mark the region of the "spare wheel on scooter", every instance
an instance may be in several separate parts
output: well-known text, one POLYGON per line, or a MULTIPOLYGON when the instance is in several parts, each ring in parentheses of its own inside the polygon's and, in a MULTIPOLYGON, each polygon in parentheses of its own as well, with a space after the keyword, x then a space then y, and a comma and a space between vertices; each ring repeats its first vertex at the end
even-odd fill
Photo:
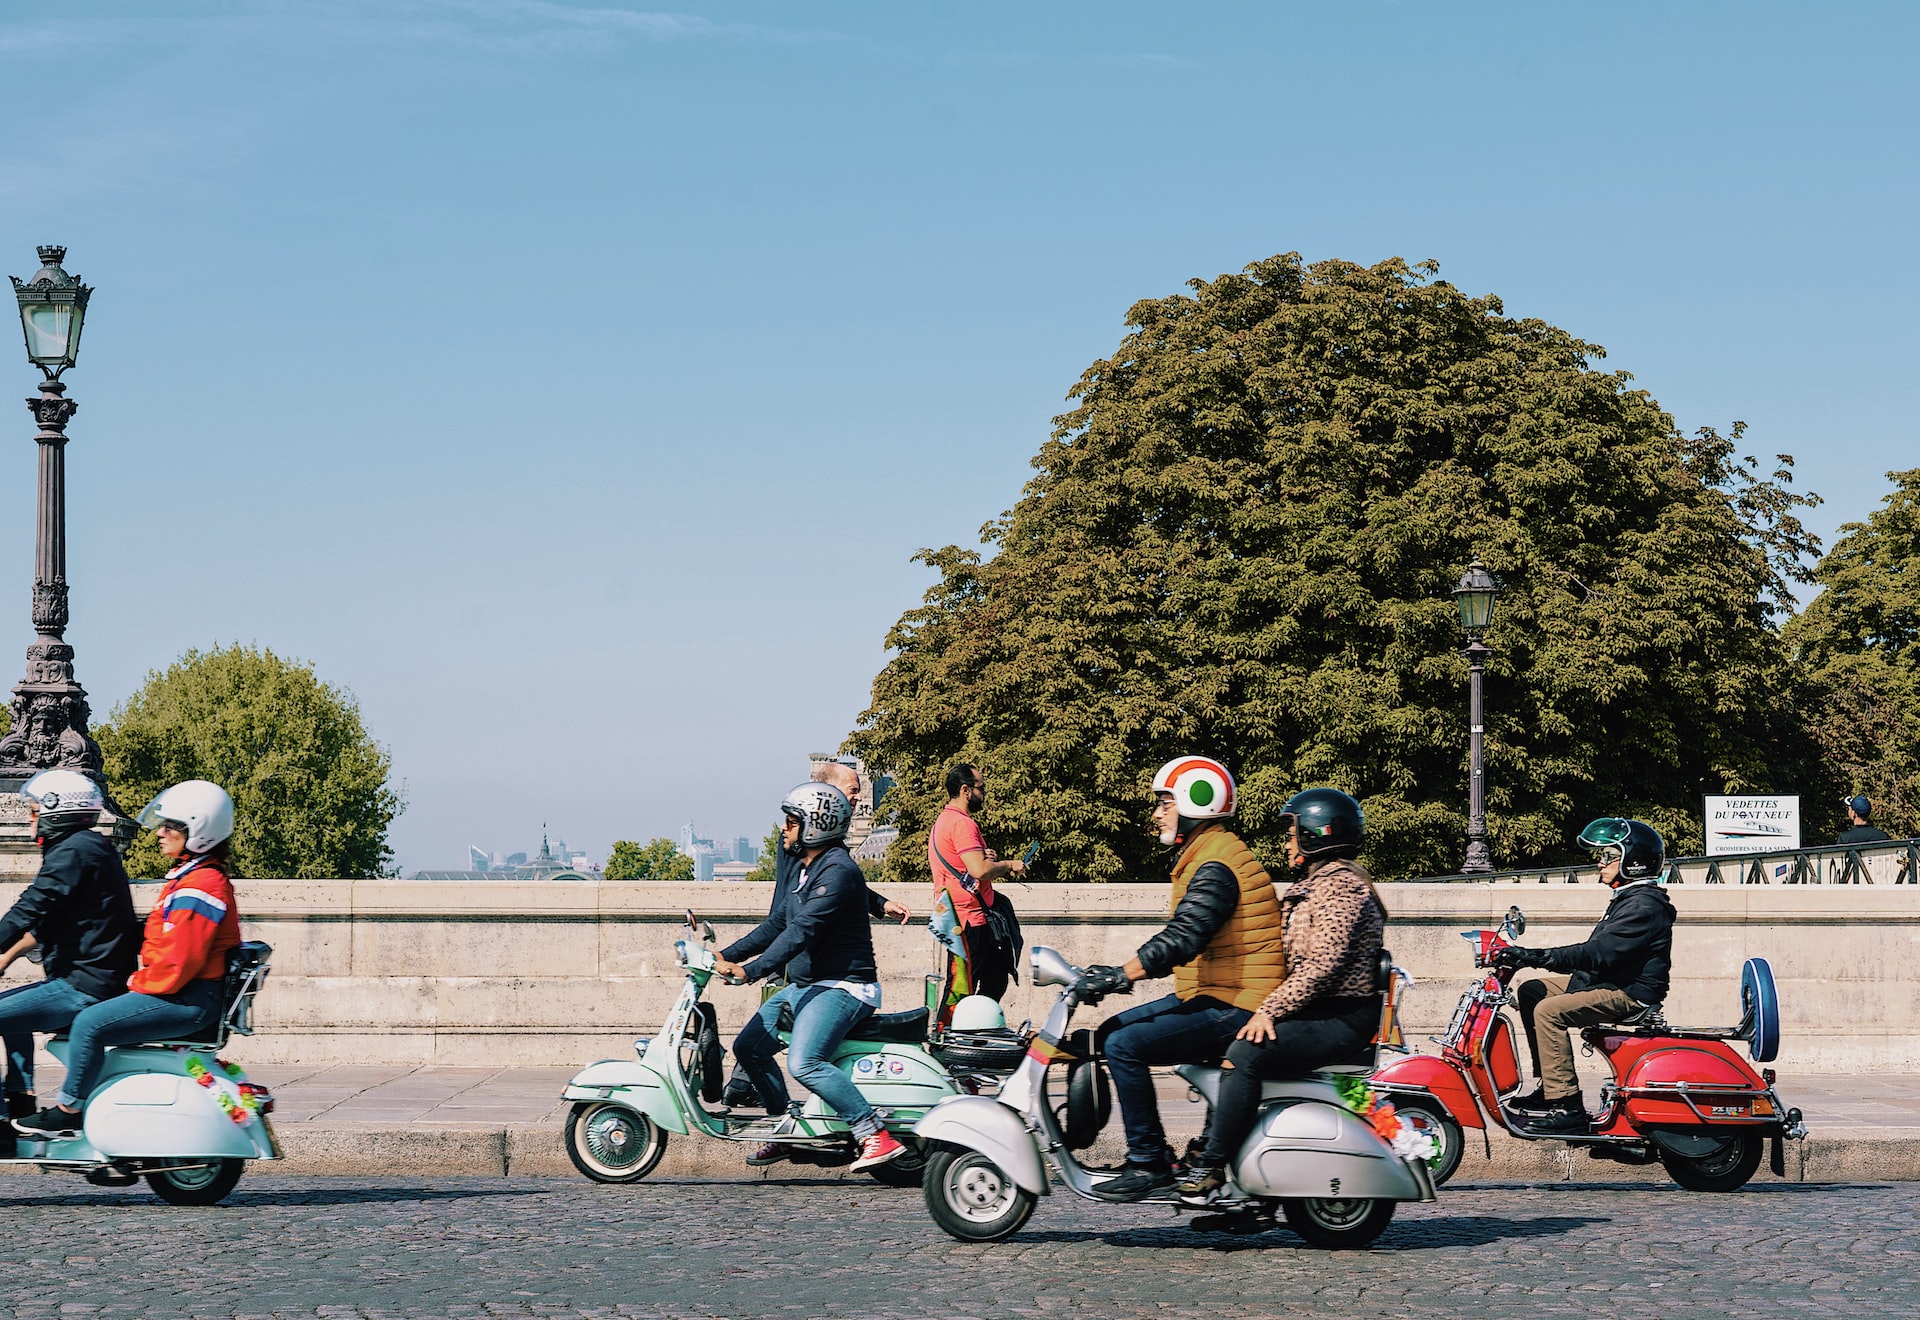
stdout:
POLYGON ((1780 1030, 1778 1000, 1773 977, 1767 959, 1756 957, 1747 960, 1742 971, 1743 1036, 1749 1046, 1750 1058, 1757 1063, 1771 1062, 1776 1058, 1779 1045, 1780 1030))

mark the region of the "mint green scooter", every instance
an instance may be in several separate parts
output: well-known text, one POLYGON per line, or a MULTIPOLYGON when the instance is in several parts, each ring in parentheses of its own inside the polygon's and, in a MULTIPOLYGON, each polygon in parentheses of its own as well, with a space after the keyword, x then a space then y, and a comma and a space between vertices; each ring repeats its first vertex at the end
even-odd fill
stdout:
MULTIPOLYGON (((574 1103, 566 1125, 566 1148, 577 1170, 601 1183, 635 1183, 657 1168, 672 1135, 698 1134, 719 1140, 756 1143, 776 1141, 801 1148, 801 1162, 822 1167, 844 1167, 856 1157, 846 1121, 814 1095, 785 1115, 735 1114, 713 1107, 723 1092, 725 1059, 715 1010, 701 998, 715 972, 714 931, 686 914, 692 937, 675 941, 676 959, 687 979, 660 1034, 634 1041, 637 1058, 605 1060, 589 1065, 571 1079, 562 1095, 574 1103)), ((841 1044, 833 1061, 872 1104, 887 1129, 910 1150, 908 1154, 866 1171, 888 1186, 919 1187, 925 1159, 912 1127, 939 1101, 966 1092, 926 1048, 929 1011, 924 1007, 908 1012, 872 1015, 841 1044)))

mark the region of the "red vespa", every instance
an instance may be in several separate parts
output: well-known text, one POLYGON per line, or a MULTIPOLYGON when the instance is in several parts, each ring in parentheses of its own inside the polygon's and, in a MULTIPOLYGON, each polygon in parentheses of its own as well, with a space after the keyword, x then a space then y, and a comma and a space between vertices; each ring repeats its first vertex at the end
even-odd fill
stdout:
POLYGON ((1488 969, 1485 978, 1463 994, 1435 1056, 1401 1051, 1377 1068, 1370 1080, 1404 1121, 1431 1129, 1442 1150, 1433 1181, 1444 1184, 1461 1162, 1464 1128, 1486 1129, 1489 1120, 1521 1140, 1552 1140, 1587 1146, 1590 1157, 1634 1165, 1661 1163, 1680 1186, 1699 1191, 1735 1191, 1759 1169, 1763 1138, 1771 1139, 1770 1168, 1784 1173, 1784 1138, 1802 1139, 1806 1132, 1800 1110, 1783 1108, 1773 1089, 1774 1069, 1754 1070, 1727 1042, 1743 1041, 1754 1064, 1773 1061, 1779 1044, 1778 1003, 1770 967, 1763 958, 1748 959, 1742 973, 1743 1021, 1735 1028, 1676 1028, 1667 1026, 1657 1005, 1641 1011, 1632 1020, 1580 1029, 1589 1053, 1599 1050, 1613 1072, 1600 1091, 1600 1111, 1590 1134, 1531 1134, 1501 1103, 1521 1082, 1508 987, 1516 971, 1492 968, 1492 955, 1525 932, 1525 916, 1512 906, 1498 929, 1460 932, 1474 946, 1474 967, 1488 969))

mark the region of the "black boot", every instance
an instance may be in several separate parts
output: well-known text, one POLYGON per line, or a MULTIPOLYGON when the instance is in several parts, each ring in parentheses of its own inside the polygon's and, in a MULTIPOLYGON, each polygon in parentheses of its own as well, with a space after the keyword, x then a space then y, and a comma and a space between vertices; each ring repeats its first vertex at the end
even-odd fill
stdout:
POLYGON ((1524 1132, 1535 1135, 1551 1135, 1557 1133, 1583 1133, 1590 1130, 1591 1122, 1578 1093, 1572 1096, 1551 1100, 1547 1111, 1524 1123, 1524 1132))
POLYGON ((1553 1108, 1552 1103, 1545 1098, 1543 1089, 1537 1085, 1533 1090, 1505 1101, 1504 1106, 1511 1113, 1543 1113, 1553 1108))
POLYGON ((5 1093, 6 1121, 0 1124, 0 1159, 9 1159, 18 1157, 17 1137, 11 1125, 11 1119, 29 1117, 37 1111, 37 1102, 33 1093, 9 1091, 5 1093))

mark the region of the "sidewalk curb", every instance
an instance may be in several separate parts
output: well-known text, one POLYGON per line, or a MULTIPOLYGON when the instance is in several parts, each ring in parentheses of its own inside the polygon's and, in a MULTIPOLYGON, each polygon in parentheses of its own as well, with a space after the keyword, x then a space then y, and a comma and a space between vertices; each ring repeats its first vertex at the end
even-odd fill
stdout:
MULTIPOLYGON (((301 1124, 284 1125, 276 1130, 287 1158, 254 1165, 257 1174, 579 1177, 564 1149, 562 1127, 556 1124, 438 1127, 410 1124, 301 1124)), ((1763 1164, 1755 1182, 1855 1182, 1920 1181, 1920 1134, 1882 1135, 1870 1129, 1833 1129, 1785 1145, 1786 1177, 1777 1179, 1763 1164)), ((1526 1142, 1496 1135, 1489 1160, 1478 1131, 1467 1132, 1467 1151, 1454 1181, 1463 1185, 1487 1181, 1647 1183, 1671 1185, 1661 1166, 1627 1166, 1592 1158, 1562 1143, 1526 1142)), ((752 1179, 739 1144, 675 1135, 652 1178, 752 1179)), ((806 1178, 859 1177, 826 1170, 805 1169, 806 1178)), ((767 1177, 789 1172, 777 1166, 767 1177)))

